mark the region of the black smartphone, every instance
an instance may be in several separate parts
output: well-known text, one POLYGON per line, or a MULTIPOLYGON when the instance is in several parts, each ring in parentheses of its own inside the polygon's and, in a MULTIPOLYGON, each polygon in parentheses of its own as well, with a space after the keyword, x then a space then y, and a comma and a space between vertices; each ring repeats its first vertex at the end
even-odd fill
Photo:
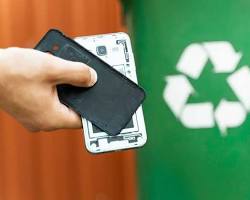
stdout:
POLYGON ((35 49, 45 52, 47 52, 64 59, 72 61, 83 62, 96 70, 98 77, 97 83, 92 88, 85 88, 68 85, 60 85, 57 87, 60 101, 74 110, 102 130, 111 135, 118 135, 131 119, 134 114, 145 98, 145 91, 139 86, 121 73, 114 69, 108 64, 93 54, 70 38, 66 36, 61 32, 52 28, 45 35, 37 45, 35 49))

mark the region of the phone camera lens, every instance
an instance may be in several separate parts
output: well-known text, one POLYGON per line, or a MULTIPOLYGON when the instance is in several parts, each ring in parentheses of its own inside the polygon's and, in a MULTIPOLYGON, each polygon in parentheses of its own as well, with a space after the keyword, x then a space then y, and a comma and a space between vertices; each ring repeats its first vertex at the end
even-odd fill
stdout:
POLYGON ((96 49, 98 55, 101 56, 107 55, 107 50, 105 46, 98 46, 96 49))

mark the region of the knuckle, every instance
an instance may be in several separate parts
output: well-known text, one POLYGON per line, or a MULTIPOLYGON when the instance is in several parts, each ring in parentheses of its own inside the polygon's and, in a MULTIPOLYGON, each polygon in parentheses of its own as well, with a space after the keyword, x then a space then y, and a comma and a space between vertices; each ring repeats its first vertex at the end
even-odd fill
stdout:
POLYGON ((7 49, 3 52, 6 54, 4 54, 8 60, 12 61, 14 60, 18 60, 21 56, 21 49, 18 47, 8 47, 10 48, 5 48, 7 49))
POLYGON ((41 75, 47 80, 54 80, 54 79, 56 76, 58 72, 57 68, 55 66, 55 61, 53 61, 53 58, 52 60, 48 54, 48 58, 47 56, 44 56, 42 59, 41 67, 40 72, 41 70, 41 75))
POLYGON ((21 49, 20 47, 10 47, 6 48, 6 51, 9 52, 14 52, 19 53, 21 49))
POLYGON ((51 57, 50 59, 50 55, 42 54, 41 59, 41 66, 42 66, 44 70, 48 71, 50 70, 46 70, 53 67, 50 67, 54 65, 53 64, 51 57))
POLYGON ((18 63, 23 60, 24 56, 25 58, 24 53, 27 52, 27 49, 23 49, 18 47, 10 47, 8 48, 7 48, 5 52, 7 54, 5 54, 8 59, 10 59, 10 61, 18 63))
POLYGON ((41 69, 43 73, 47 80, 51 80, 52 81, 59 76, 61 76, 63 74, 62 69, 59 65, 59 60, 52 55, 48 55, 50 54, 43 56, 42 65, 42 69, 41 69))
POLYGON ((45 79, 49 81, 54 81, 57 76, 58 76, 58 71, 52 66, 54 65, 50 65, 50 68, 48 65, 44 68, 43 69, 43 74, 45 79))

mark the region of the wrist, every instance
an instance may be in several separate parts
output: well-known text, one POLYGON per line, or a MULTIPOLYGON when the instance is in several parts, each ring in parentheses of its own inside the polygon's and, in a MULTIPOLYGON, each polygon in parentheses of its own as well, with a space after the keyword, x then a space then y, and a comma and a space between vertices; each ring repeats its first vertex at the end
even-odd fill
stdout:
MULTIPOLYGON (((2 93, 3 88, 6 87, 5 78, 6 80, 6 69, 7 69, 9 68, 5 65, 7 65, 6 50, 7 49, 0 48, 0 92, 1 94, 2 93)), ((0 94, 0 98, 1 96, 2 95, 0 94)))
POLYGON ((0 109, 2 109, 2 96, 1 94, 3 93, 3 89, 4 81, 3 79, 5 75, 4 74, 4 65, 5 61, 4 56, 5 49, 0 48, 0 109))
POLYGON ((4 54, 5 50, 1 48, 0 49, 0 76, 1 76, 4 63, 4 54))
POLYGON ((4 63, 4 57, 6 49, 0 48, 0 70, 3 65, 4 63))
POLYGON ((4 53, 4 49, 0 48, 0 62, 2 59, 2 57, 4 53))

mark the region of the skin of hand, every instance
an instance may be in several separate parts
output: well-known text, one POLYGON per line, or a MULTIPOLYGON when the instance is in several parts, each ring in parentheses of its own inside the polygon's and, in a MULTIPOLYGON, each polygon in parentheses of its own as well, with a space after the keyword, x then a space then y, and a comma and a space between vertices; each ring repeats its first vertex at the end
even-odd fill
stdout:
POLYGON ((81 128, 82 126, 80 116, 59 101, 56 85, 61 84, 68 84, 80 87, 90 87, 94 85, 97 80, 97 74, 93 69, 82 63, 67 61, 46 53, 31 49, 12 47, 13 48, 0 49, 0 107, 19 121, 24 127, 33 132, 42 131, 49 131, 68 128, 81 128))

